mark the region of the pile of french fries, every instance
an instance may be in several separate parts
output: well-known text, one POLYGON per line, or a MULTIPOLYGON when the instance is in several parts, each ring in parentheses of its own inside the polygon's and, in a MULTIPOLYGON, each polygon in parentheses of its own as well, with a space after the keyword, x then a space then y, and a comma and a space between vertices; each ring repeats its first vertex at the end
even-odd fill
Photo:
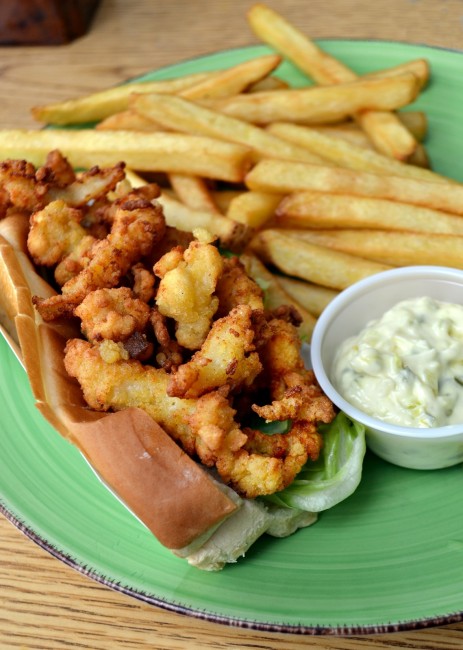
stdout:
POLYGON ((329 54, 280 15, 263 4, 253 5, 248 13, 249 25, 257 37, 275 51, 224 70, 193 74, 165 81, 134 82, 68 101, 32 108, 38 122, 55 125, 54 129, 0 132, 0 158, 25 158, 39 166, 50 149, 59 148, 75 167, 106 166, 125 160, 133 186, 155 177, 160 182, 167 223, 185 231, 205 227, 218 237, 222 246, 241 253, 249 272, 265 289, 269 308, 290 302, 303 314, 303 334, 309 338, 317 317, 337 292, 365 276, 396 266, 430 263, 463 268, 463 185, 432 172, 424 143, 427 132, 427 118, 424 112, 399 110, 411 104, 425 88, 430 74, 428 62, 421 59, 360 76, 329 54), (285 58, 308 76, 307 88, 291 88, 278 75, 278 67, 285 58), (81 129, 59 128, 79 124, 81 129))

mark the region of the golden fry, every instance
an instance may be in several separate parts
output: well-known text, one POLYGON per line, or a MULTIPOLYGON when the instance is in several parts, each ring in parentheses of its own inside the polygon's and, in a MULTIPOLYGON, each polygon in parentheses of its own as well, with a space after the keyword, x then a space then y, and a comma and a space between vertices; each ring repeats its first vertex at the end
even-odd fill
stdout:
POLYGON ((253 84, 260 82, 275 70, 281 62, 281 57, 277 55, 273 54, 254 58, 220 72, 215 76, 207 78, 192 86, 178 92, 178 94, 183 97, 190 100, 205 99, 215 97, 227 97, 244 92, 253 84))
POLYGON ((274 216, 277 207, 281 199, 278 195, 266 193, 248 191, 240 194, 230 202, 227 212, 227 216, 252 228, 259 228, 266 222, 274 216))
POLYGON ((289 84, 281 78, 274 76, 269 76, 253 84, 248 88, 248 92, 252 92, 269 91, 287 89, 289 88, 289 84))
POLYGON ((425 59, 414 59, 416 60, 407 61, 392 67, 373 71, 363 75, 366 78, 377 77, 381 77, 381 78, 394 76, 407 72, 413 73, 417 79, 421 89, 425 87, 429 80, 430 74, 430 67, 429 62, 425 59))
POLYGON ((261 40, 270 45, 290 60, 317 83, 322 85, 338 83, 353 80, 356 75, 346 66, 332 57, 322 50, 309 38, 274 10, 262 3, 257 3, 252 6, 247 15, 248 21, 253 31, 261 40), (340 80, 341 72, 345 77, 340 80))
POLYGON ((410 104, 417 96, 419 88, 416 78, 410 73, 405 73, 396 77, 384 78, 358 79, 347 83, 328 86, 317 86, 306 88, 243 94, 223 99, 207 101, 207 106, 232 117, 256 124, 267 124, 278 121, 288 121, 305 124, 331 123, 346 119, 360 111, 374 110, 394 110, 410 104))
POLYGON ((311 313, 315 316, 319 316, 325 308, 338 293, 337 291, 330 289, 304 281, 284 276, 278 276, 278 282, 291 297, 302 305, 311 313))
POLYGON ((240 250, 247 241, 250 235, 249 229, 242 224, 234 221, 224 216, 208 211, 203 211, 195 210, 171 197, 164 192, 158 200, 163 207, 167 225, 178 229, 178 230, 191 232, 196 229, 203 229, 218 237, 224 247, 228 247, 232 250, 240 250))
MULTIPOLYGON (((255 91, 256 85, 266 82, 269 87, 288 87, 285 83, 267 76, 281 63, 281 58, 277 55, 267 55, 250 60, 223 71, 219 71, 216 75, 210 75, 196 83, 180 90, 178 95, 190 100, 205 99, 213 97, 225 97, 243 92, 249 89, 255 91)), ((140 131, 158 131, 163 129, 153 121, 131 109, 128 109, 111 115, 97 125, 97 129, 122 129, 140 131)))
POLYGON ((251 190, 284 194, 309 190, 339 194, 348 194, 373 198, 381 198, 421 206, 454 214, 463 215, 463 185, 452 181, 444 182, 434 182, 375 173, 354 171, 342 168, 326 167, 301 163, 272 160, 265 160, 258 163, 247 175, 246 184, 251 190))
POLYGON ((288 195, 282 201, 277 209, 276 220, 277 227, 318 229, 339 228, 382 229, 386 230, 463 235, 463 219, 459 216, 408 204, 383 199, 369 198, 340 194, 330 194, 307 191, 288 195))
MULTIPOLYGON (((334 136, 343 137, 348 139, 352 136, 354 142, 359 143, 364 143, 369 142, 370 148, 374 148, 373 145, 366 134, 355 121, 347 121, 334 124, 326 125, 311 125, 316 129, 334 136)), ((396 115, 406 128, 410 131, 417 141, 423 141, 427 134, 428 130, 428 122, 426 114, 421 111, 410 111, 398 111, 396 115)))
POLYGON ((240 189, 218 189, 212 191, 212 195, 213 199, 219 210, 222 214, 226 214, 232 201, 238 196, 244 192, 240 189))
POLYGON ((333 164, 355 170, 375 172, 439 182, 448 180, 431 171, 390 158, 374 151, 368 150, 364 147, 330 135, 309 127, 286 123, 275 123, 266 128, 270 133, 292 142, 296 142, 305 147, 310 151, 315 152, 333 164))
POLYGON ((260 231, 251 241, 251 249, 264 262, 273 264, 284 273, 327 287, 340 290, 346 288, 356 281, 380 271, 387 270, 390 266, 360 258, 356 256, 310 243, 300 238, 298 239, 289 235, 284 231, 273 229, 260 231))
POLYGON ((418 144, 415 150, 408 160, 409 164, 413 165, 427 169, 431 169, 431 165, 427 150, 420 142, 418 144))
POLYGON ((422 111, 407 111, 399 111, 397 115, 406 128, 412 133, 416 140, 423 141, 427 134, 428 130, 428 120, 426 114, 422 111))
POLYGON ((196 176, 172 173, 168 175, 169 181, 175 193, 182 203, 193 209, 220 214, 220 212, 204 179, 196 176))
POLYGON ((116 113, 106 118, 97 124, 95 128, 98 130, 125 130, 134 131, 153 132, 164 131, 164 129, 147 118, 137 113, 134 110, 129 109, 116 113))
MULTIPOLYGON (((255 33, 265 42, 269 44, 291 61, 317 83, 323 85, 341 84, 354 81, 358 76, 345 65, 321 49, 308 37, 269 7, 259 3, 253 6, 248 13, 248 20, 255 33)), ((375 116, 375 111, 370 110, 357 115, 359 122, 371 139, 378 151, 399 160, 406 160, 413 152, 417 143, 413 137, 394 115, 390 114, 388 118, 383 115, 375 116)), ((412 67, 412 73, 421 89, 430 74, 426 61, 412 67)), ((403 67, 375 78, 390 78, 389 74, 403 73, 403 67)), ((391 110, 391 107, 370 105, 362 108, 369 109, 391 110)), ((357 113, 356 109, 351 115, 357 113)))
POLYGON ((379 230, 350 230, 339 229, 335 230, 303 230, 294 230, 284 231, 288 236, 293 237, 293 241, 300 240, 319 246, 323 246, 352 255, 356 255, 385 264, 398 266, 430 264, 463 268, 463 237, 453 235, 435 234, 431 237, 424 233, 398 232, 379 230))
POLYGON ((163 93, 174 93, 193 85, 207 78, 217 76, 218 72, 207 72, 188 75, 174 79, 159 81, 143 81, 130 83, 114 87, 88 95, 65 101, 32 108, 32 115, 38 121, 57 125, 80 124, 101 120, 113 114, 126 110, 129 106, 129 98, 132 93, 156 92, 163 93))
POLYGON ((125 131, 97 131, 89 129, 75 130, 63 130, 55 129, 38 131, 30 130, 8 130, 0 131, 0 159, 14 158, 25 159, 38 166, 43 164, 48 152, 53 149, 60 149, 74 168, 90 168, 97 164, 102 167, 111 166, 122 160, 130 167, 138 171, 152 171, 175 172, 196 175, 234 182, 241 182, 250 164, 249 148, 236 144, 204 137, 171 133, 140 133, 125 131))
MULTIPOLYGON (((293 160, 303 160, 309 162, 320 162, 321 158, 296 145, 284 141, 258 127, 216 112, 179 97, 164 95, 147 94, 133 97, 132 104, 135 110, 145 116, 161 124, 168 129, 176 130, 188 133, 197 133, 230 141, 250 147, 260 156, 293 160)), ((271 91, 272 96, 277 91, 271 91)))
POLYGON ((377 151, 388 157, 401 161, 408 161, 416 149, 417 141, 413 136, 404 126, 393 112, 377 111, 366 111, 359 113, 355 116, 356 120, 371 140, 377 151))

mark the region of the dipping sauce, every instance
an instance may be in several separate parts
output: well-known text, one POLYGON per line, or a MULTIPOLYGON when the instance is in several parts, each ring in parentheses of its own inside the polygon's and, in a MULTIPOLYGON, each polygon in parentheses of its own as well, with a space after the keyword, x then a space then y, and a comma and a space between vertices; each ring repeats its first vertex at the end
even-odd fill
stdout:
POLYGON ((377 320, 370 322, 358 335, 345 340, 337 352, 332 369, 332 380, 337 389, 348 402, 364 412, 380 420, 397 425, 415 427, 436 427, 463 422, 463 306, 439 301, 426 297, 421 297, 400 302, 377 320))

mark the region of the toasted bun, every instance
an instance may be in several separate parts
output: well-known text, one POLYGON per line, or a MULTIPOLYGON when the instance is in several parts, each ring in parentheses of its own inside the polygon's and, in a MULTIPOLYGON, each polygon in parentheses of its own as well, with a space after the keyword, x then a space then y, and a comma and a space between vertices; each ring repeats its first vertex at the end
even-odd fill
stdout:
POLYGON ((103 414, 90 410, 84 402, 79 384, 67 375, 64 366, 64 347, 67 339, 80 335, 77 322, 67 321, 52 324, 43 322, 32 304, 32 295, 50 296, 55 292, 37 273, 28 256, 26 245, 28 222, 25 216, 18 214, 0 221, 0 318, 12 337, 19 343, 25 368, 29 378, 38 409, 54 428, 78 447, 101 478, 151 531, 162 544, 171 549, 181 549, 213 529, 237 509, 235 502, 216 485, 206 472, 183 452, 173 440, 141 409, 131 408, 117 413, 103 414))

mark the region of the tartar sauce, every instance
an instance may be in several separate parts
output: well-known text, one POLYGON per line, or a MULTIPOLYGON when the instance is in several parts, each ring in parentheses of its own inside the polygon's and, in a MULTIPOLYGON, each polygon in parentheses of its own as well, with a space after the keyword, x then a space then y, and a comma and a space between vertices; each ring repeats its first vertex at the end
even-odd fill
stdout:
POLYGON ((416 427, 434 427, 463 422, 463 306, 434 300, 428 296, 402 301, 386 312, 380 319, 370 322, 359 335, 347 339, 340 347, 335 357, 332 378, 337 389, 349 403, 376 418, 397 425, 416 427))

